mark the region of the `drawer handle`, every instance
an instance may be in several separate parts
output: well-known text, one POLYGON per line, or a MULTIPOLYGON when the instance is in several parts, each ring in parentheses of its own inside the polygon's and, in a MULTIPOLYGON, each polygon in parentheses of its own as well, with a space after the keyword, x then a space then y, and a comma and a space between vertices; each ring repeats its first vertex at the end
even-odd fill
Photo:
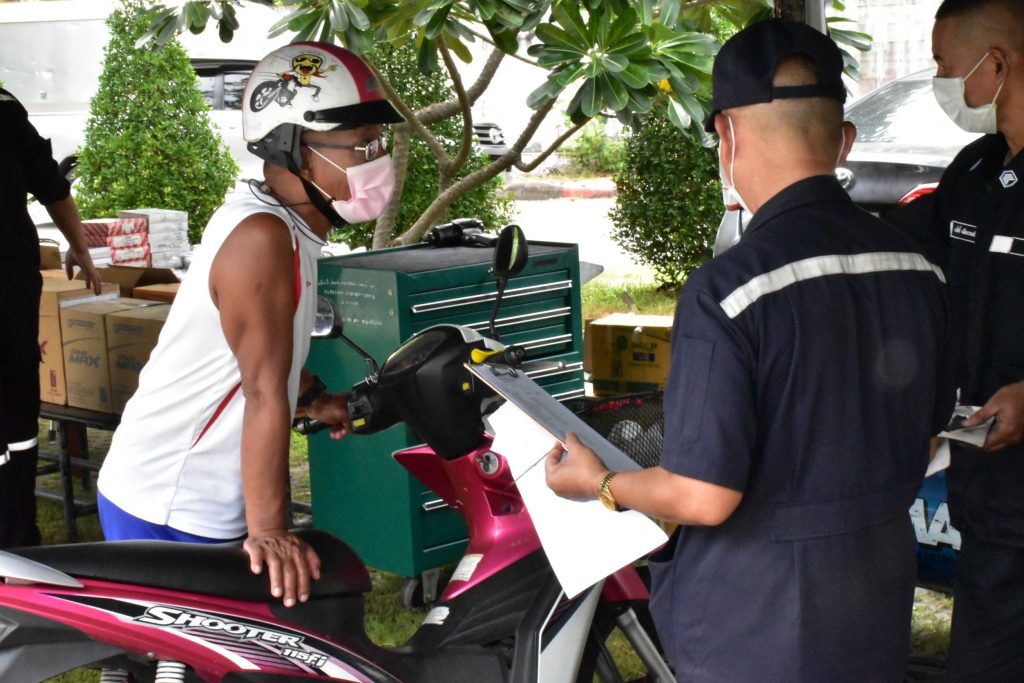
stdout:
MULTIPOLYGON (((495 291, 494 293, 482 294, 460 297, 414 305, 410 310, 414 314, 454 308, 482 303, 493 302, 497 295, 495 291)), ((573 284, 571 280, 567 280, 554 283, 515 288, 506 290, 502 300, 567 289, 572 289, 573 284)))

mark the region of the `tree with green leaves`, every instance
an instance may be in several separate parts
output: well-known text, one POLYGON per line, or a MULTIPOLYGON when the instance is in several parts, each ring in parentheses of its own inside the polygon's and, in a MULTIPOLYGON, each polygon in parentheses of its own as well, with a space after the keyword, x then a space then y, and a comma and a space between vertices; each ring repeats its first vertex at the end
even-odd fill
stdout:
MULTIPOLYGON (((756 15, 773 11, 770 0, 384 0, 283 0, 293 11, 272 30, 272 35, 293 31, 296 39, 338 42, 367 58, 388 98, 408 121, 393 128, 396 151, 417 136, 435 156, 438 171, 437 197, 407 225, 395 223, 396 210, 378 219, 373 245, 413 243, 442 218, 459 198, 511 168, 530 172, 597 114, 616 117, 629 127, 654 111, 666 117, 678 130, 705 145, 712 144, 700 124, 707 111, 712 61, 718 47, 716 25, 740 29, 756 15), (522 131, 513 132, 507 153, 486 165, 465 173, 472 147, 472 107, 489 86, 501 62, 509 56, 530 61, 548 72, 545 82, 525 98, 534 113, 522 131), (416 50, 420 72, 448 80, 455 96, 426 106, 409 105, 373 57, 370 49, 382 43, 416 50), (558 116, 567 117, 571 124, 529 163, 522 156, 544 120, 567 99, 558 116), (473 61, 470 45, 481 42, 491 47, 474 82, 464 82, 458 64, 473 61), (453 117, 462 121, 457 147, 445 146, 430 127, 453 117), (530 44, 523 56, 520 43, 530 44)), ((153 6, 148 14, 151 34, 164 41, 180 30, 202 31, 208 23, 215 23, 222 38, 229 39, 238 24, 235 9, 238 0, 189 0, 173 7, 153 6)), ((407 165, 396 153, 396 177, 401 188, 407 165)), ((247 0, 270 5, 273 0, 247 0)))
MULTIPOLYGON (((679 285, 688 274, 711 256, 716 231, 723 213, 716 151, 692 136, 685 136, 660 112, 652 111, 629 129, 626 138, 626 158, 623 169, 614 176, 618 190, 611 216, 613 223, 613 239, 638 261, 654 268, 656 279, 664 285, 679 285)), ((722 43, 743 26, 772 16, 772 4, 766 0, 758 0, 745 3, 709 4, 689 15, 699 29, 714 34, 722 43)), ((839 15, 826 17, 829 33, 843 49, 845 71, 848 78, 859 79, 857 60, 849 50, 866 50, 870 44, 870 36, 838 27, 850 21, 839 15)), ((846 8, 836 0, 832 4, 833 12, 841 12, 846 8)))
POLYGON ((239 172, 221 136, 212 129, 207 106, 198 86, 197 77, 185 50, 174 39, 156 51, 148 43, 136 44, 146 31, 147 22, 138 15, 140 5, 134 0, 128 0, 107 19, 111 39, 105 49, 104 67, 86 128, 85 140, 77 168, 77 202, 83 215, 94 217, 115 215, 121 209, 156 207, 187 211, 189 215, 189 241, 197 243, 207 222, 239 172))
MULTIPOLYGON (((711 63, 718 44, 687 17, 679 0, 288 0, 294 11, 277 25, 276 32, 294 31, 296 40, 310 39, 340 43, 368 58, 387 96, 408 121, 393 128, 396 150, 415 135, 437 159, 438 177, 436 198, 408 225, 397 226, 390 212, 377 222, 374 245, 418 242, 429 228, 441 221, 457 200, 511 168, 532 171, 597 113, 614 116, 631 125, 635 117, 656 109, 665 111, 675 125, 693 135, 704 136, 699 124, 705 112, 711 63), (465 172, 473 148, 472 107, 491 82, 500 63, 509 55, 530 60, 549 72, 546 81, 526 98, 534 112, 523 130, 513 133, 507 153, 484 166, 465 172), (455 97, 416 108, 403 99, 383 68, 372 59, 371 47, 380 43, 415 48, 420 71, 449 81, 455 97), (567 116, 572 124, 529 163, 522 156, 541 124, 565 95, 570 100, 559 116, 567 116), (480 41, 490 46, 485 62, 474 82, 464 83, 457 61, 471 62, 470 44, 480 41), (457 147, 445 146, 431 127, 452 117, 461 120, 457 147), (521 38, 530 43, 525 56, 518 54, 521 38)), ((175 7, 155 6, 149 14, 151 34, 164 41, 180 30, 198 31, 215 22, 222 37, 230 36, 238 24, 233 0, 191 0, 175 7)), ((396 153, 396 175, 400 185, 407 169, 396 153)))

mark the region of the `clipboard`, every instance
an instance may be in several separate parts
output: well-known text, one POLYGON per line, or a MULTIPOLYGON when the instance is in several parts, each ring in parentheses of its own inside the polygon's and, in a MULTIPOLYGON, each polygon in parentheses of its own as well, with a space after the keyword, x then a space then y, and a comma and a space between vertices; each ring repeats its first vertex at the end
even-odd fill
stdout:
POLYGON ((601 459, 608 468, 615 471, 630 471, 643 469, 639 464, 615 446, 549 394, 521 370, 499 365, 476 365, 467 363, 465 367, 475 376, 504 398, 513 404, 565 446, 566 433, 572 432, 601 459))

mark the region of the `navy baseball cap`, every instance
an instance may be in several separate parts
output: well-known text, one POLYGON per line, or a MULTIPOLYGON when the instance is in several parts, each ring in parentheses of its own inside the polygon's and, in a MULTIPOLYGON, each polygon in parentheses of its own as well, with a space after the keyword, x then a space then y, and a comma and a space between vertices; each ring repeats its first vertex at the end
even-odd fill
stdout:
POLYGON ((751 25, 733 36, 720 49, 713 66, 711 112, 705 122, 705 131, 714 132, 714 117, 723 110, 781 99, 828 97, 846 102, 846 90, 842 81, 843 61, 841 51, 832 39, 804 23, 774 19, 769 19, 751 25), (817 83, 798 86, 773 86, 773 81, 780 59, 800 54, 810 60, 816 73, 817 83))

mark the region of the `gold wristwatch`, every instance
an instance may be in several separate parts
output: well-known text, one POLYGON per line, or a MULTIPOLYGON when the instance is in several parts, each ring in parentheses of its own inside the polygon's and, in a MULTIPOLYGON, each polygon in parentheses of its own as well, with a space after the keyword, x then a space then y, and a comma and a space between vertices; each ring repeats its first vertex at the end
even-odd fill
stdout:
POLYGON ((622 510, 611 491, 610 486, 613 479, 619 472, 610 471, 605 475, 600 484, 599 489, 598 498, 603 505, 610 510, 618 512, 622 510))

